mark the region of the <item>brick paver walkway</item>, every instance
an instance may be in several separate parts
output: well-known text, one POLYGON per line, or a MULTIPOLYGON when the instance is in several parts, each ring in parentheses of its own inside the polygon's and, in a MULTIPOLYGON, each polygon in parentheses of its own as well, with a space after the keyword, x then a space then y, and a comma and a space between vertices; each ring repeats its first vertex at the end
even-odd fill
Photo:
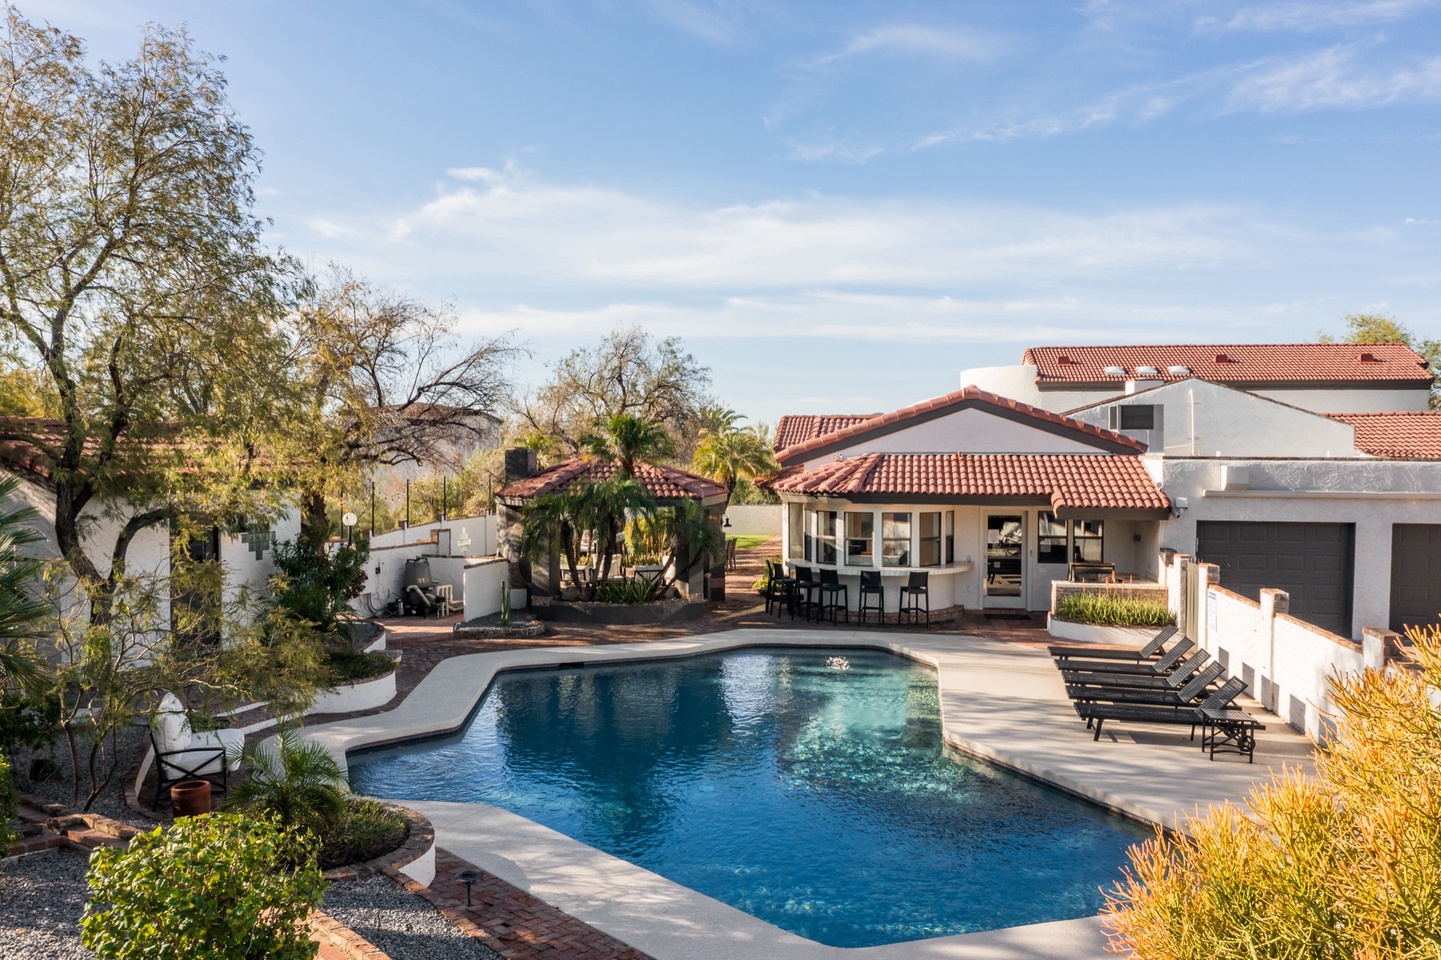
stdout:
POLYGON ((436 875, 429 888, 392 873, 407 889, 431 902, 448 920, 508 960, 652 960, 647 955, 557 909, 441 848, 436 849, 436 875), (465 886, 454 878, 463 870, 475 870, 481 877, 471 886, 469 908, 465 886))

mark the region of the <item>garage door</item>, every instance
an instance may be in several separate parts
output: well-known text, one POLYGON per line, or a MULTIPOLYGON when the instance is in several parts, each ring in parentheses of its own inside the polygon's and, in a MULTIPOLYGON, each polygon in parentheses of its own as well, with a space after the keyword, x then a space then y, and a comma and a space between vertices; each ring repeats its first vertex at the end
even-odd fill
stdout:
POLYGON ((1431 625, 1441 621, 1441 524, 1398 524, 1393 526, 1391 579, 1390 626, 1391 630, 1402 631, 1409 625, 1431 625))
POLYGON ((1220 567, 1220 584, 1226 588, 1256 600, 1262 588, 1280 588, 1290 593, 1290 614, 1344 637, 1351 637, 1351 613, 1354 527, 1350 524, 1242 522, 1198 522, 1198 558, 1220 567))

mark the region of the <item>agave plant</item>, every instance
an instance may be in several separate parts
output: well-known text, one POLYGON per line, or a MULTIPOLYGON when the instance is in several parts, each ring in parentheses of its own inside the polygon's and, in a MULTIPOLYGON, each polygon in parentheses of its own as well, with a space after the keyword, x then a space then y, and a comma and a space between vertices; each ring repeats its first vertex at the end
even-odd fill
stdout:
POLYGON ((320 744, 302 739, 292 731, 281 728, 274 747, 267 749, 258 744, 248 745, 242 753, 243 760, 250 768, 250 778, 232 787, 224 808, 249 813, 270 814, 285 826, 310 828, 320 832, 334 825, 345 811, 346 776, 332 755, 320 744))

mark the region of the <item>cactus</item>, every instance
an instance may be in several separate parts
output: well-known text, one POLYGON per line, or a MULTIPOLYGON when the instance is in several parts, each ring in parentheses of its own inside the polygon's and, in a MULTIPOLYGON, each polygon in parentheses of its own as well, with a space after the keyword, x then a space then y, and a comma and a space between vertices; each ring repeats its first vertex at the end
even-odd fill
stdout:
POLYGON ((501 585, 502 591, 500 610, 501 625, 506 626, 510 625, 511 613, 511 585, 508 573, 504 578, 501 585))

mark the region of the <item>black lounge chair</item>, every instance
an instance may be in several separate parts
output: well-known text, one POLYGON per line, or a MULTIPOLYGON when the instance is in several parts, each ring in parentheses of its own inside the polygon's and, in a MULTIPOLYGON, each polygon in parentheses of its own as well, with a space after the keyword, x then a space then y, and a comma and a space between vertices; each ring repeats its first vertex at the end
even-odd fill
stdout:
POLYGON ((1129 675, 1146 676, 1164 676, 1170 673, 1181 660, 1194 646, 1194 642, 1189 638, 1183 638, 1174 645, 1159 660, 1140 662, 1108 661, 1085 661, 1073 665, 1065 664, 1058 665, 1068 682, 1083 682, 1078 679, 1087 674, 1129 675))
POLYGON ((1119 686, 1085 686, 1069 685, 1067 691, 1070 699, 1077 702, 1099 702, 1181 707, 1197 707, 1204 698, 1210 694, 1212 683, 1220 677, 1224 669, 1220 663, 1212 662, 1183 684, 1174 687, 1156 688, 1143 688, 1119 686))
POLYGON ((1138 651, 1100 648, 1089 646, 1084 647, 1057 645, 1053 645, 1048 648, 1051 656, 1058 660, 1079 660, 1090 659, 1128 661, 1139 661, 1152 659, 1162 655, 1164 644, 1176 635, 1178 627, 1173 624, 1165 627, 1138 651))
POLYGON ((1079 686, 1144 689, 1179 689, 1199 670, 1203 668, 1210 659, 1209 653, 1203 650, 1196 650, 1181 659, 1169 673, 1160 675, 1116 674, 1096 672, 1062 672, 1068 687, 1079 686))
POLYGON ((1254 762, 1255 731, 1265 726, 1243 711, 1231 708, 1231 704, 1248 686, 1237 678, 1232 678, 1211 694, 1197 708, 1179 709, 1170 707, 1112 703, 1075 703, 1075 708, 1079 716, 1094 725, 1094 740, 1098 740, 1105 721, 1191 726, 1192 740, 1197 726, 1203 727, 1202 750, 1208 750, 1212 760, 1217 750, 1232 750, 1254 762))

